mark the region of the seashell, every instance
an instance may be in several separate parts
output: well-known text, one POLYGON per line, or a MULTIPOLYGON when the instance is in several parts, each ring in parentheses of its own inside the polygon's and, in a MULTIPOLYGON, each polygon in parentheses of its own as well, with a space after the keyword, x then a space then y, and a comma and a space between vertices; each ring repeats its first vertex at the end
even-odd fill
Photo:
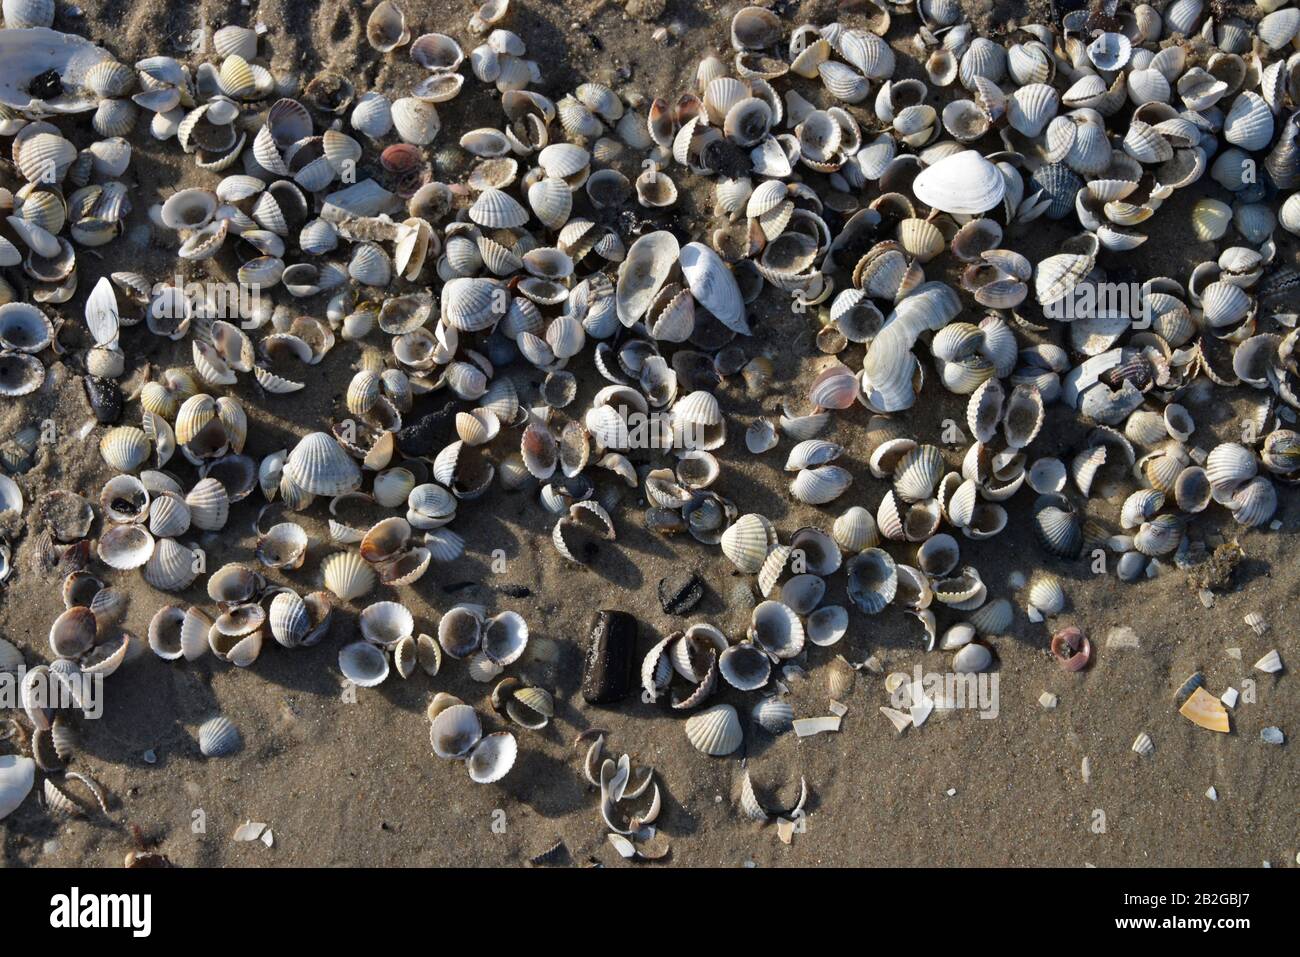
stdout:
POLYGON ((0 395, 15 397, 26 395, 38 389, 44 382, 46 373, 44 364, 34 356, 16 352, 0 352, 0 395))
POLYGON ((758 602, 750 618, 749 638, 773 658, 792 658, 802 650, 805 633, 800 619, 788 605, 774 601, 758 602))
POLYGON ((165 605, 156 612, 150 622, 148 630, 148 644, 153 652, 165 660, 176 660, 183 656, 184 650, 182 638, 186 616, 185 610, 175 605, 165 605))
POLYGON ((959 674, 977 673, 987 670, 992 664, 993 660, 991 651, 984 645, 972 642, 959 649, 953 659, 953 671, 959 674))
POLYGON ((6 27, 13 29, 47 28, 52 26, 56 12, 53 0, 6 0, 3 7, 4 21, 6 27))
POLYGON ((370 565, 355 552, 336 552, 325 557, 321 563, 322 578, 326 589, 343 601, 352 601, 369 593, 376 583, 377 577, 370 565))
POLYGON ((482 784, 493 783, 503 778, 513 766, 517 756, 518 748, 517 742, 513 735, 508 732, 496 732, 482 738, 473 749, 467 759, 467 768, 472 781, 482 784))
POLYGON ((673 205, 677 201, 678 192, 675 184, 669 176, 653 168, 649 168, 635 180, 635 187, 640 205, 650 208, 660 208, 673 205))
POLYGON ((353 110, 350 122, 353 128, 372 139, 378 140, 387 135, 394 128, 389 98, 374 90, 360 95, 353 110))
MULTIPOLYGON (((1086 239, 1080 239, 1076 248, 1083 251, 1067 251, 1050 256, 1039 263, 1035 270, 1035 287, 1037 298, 1042 305, 1046 306, 1059 301, 1069 294, 1079 282, 1093 268, 1098 244, 1094 236, 1086 239)), ((1067 246, 1075 246, 1074 241, 1067 241, 1067 246)))
POLYGON ((225 57, 216 73, 216 85, 222 94, 234 100, 254 99, 258 86, 257 75, 252 65, 241 56, 236 54, 225 57))
POLYGON ((836 519, 832 529, 832 534, 836 542, 845 553, 857 553, 878 544, 879 536, 874 518, 866 509, 859 506, 852 506, 836 519))
POLYGON ((1124 137, 1122 144, 1124 152, 1140 163, 1148 164, 1165 162, 1173 158, 1173 148, 1169 143, 1154 127, 1139 120, 1134 119, 1124 137))
POLYGON ((1274 131, 1273 113, 1264 98, 1251 91, 1244 91, 1238 95, 1231 105, 1224 119, 1223 134, 1226 141, 1249 152, 1262 150, 1272 142, 1274 131))
POLYGON ((836 99, 847 104, 858 104, 870 96, 870 82, 862 75, 846 65, 833 60, 828 60, 818 65, 818 73, 826 90, 836 99))
POLYGON ((790 490, 793 497, 807 504, 826 504, 843 494, 852 482, 852 474, 847 470, 833 464, 800 470, 791 483, 790 490))
POLYGON ((312 615, 305 601, 296 593, 286 590, 278 593, 272 601, 268 613, 267 619, 272 635, 278 643, 287 648, 293 648, 302 645, 313 627, 312 615))
POLYGON ((150 441, 143 431, 135 427, 121 426, 111 430, 104 435, 100 443, 101 455, 109 466, 122 473, 132 472, 139 468, 150 455, 150 441))
POLYGON ((1177 547, 1182 537, 1182 521, 1178 516, 1168 515, 1158 515, 1140 526, 1133 540, 1134 548, 1143 555, 1156 556, 1167 554, 1177 547))
POLYGON ((920 445, 903 454, 893 472, 894 488, 897 495, 903 502, 916 502, 930 498, 942 475, 943 467, 942 454, 938 448, 928 445, 920 445))
POLYGON ((389 0, 383 0, 373 10, 367 20, 366 27, 367 40, 374 49, 382 53, 387 53, 410 41, 410 33, 407 28, 404 14, 400 8, 389 0))
POLYGON ((340 649, 338 659, 340 671, 347 680, 360 687, 376 687, 388 677, 389 671, 388 657, 382 649, 365 641, 357 641, 345 645, 340 649))
POLYGON ((1043 199, 1051 201, 1044 212, 1051 219, 1061 219, 1075 211, 1076 205, 1076 196, 1083 185, 1083 180, 1067 165, 1060 163, 1051 163, 1040 167, 1029 181, 1030 187, 1043 191, 1043 199))
POLYGON ((272 526, 266 533, 259 536, 255 552, 259 560, 268 567, 295 569, 300 567, 305 560, 308 543, 307 533, 302 527, 292 522, 283 522, 272 526))
POLYGON ((302 490, 314 495, 335 495, 354 490, 361 485, 361 473, 356 463, 328 433, 316 432, 303 437, 290 453, 284 465, 284 475, 302 490))
POLYGON ((1015 130, 1028 137, 1033 138, 1039 136, 1050 121, 1056 116, 1059 105, 1058 97, 1054 88, 1044 83, 1035 83, 1019 87, 1009 98, 1007 105, 1007 121, 1015 130))
POLYGON ((880 548, 868 547, 846 563, 847 589, 849 598, 866 614, 878 614, 894 599, 898 585, 898 571, 893 559, 880 548))
POLYGON ((977 215, 998 206, 1004 194, 1005 181, 1000 171, 976 151, 966 150, 951 155, 924 169, 911 185, 918 200, 933 209, 951 213, 977 215))
POLYGON ((63 612, 54 622, 49 631, 49 644, 54 655, 59 658, 76 658, 87 652, 94 646, 96 638, 96 618, 91 609, 84 607, 74 607, 63 612))
POLYGON ((1189 513, 1197 513, 1208 507, 1212 497, 1212 488, 1205 470, 1198 466, 1189 466, 1180 472, 1173 489, 1175 500, 1182 511, 1189 513))
POLYGON ((504 313, 508 305, 498 293, 500 286, 494 280, 475 278, 455 278, 446 283, 442 291, 441 299, 442 317, 451 327, 464 332, 480 331, 494 324, 504 313))
POLYGON ((515 199, 500 190, 490 187, 481 193, 469 211, 470 218, 476 223, 489 229, 512 228, 521 226, 528 221, 528 213, 515 199))
POLYGON ((1064 610, 1067 601, 1064 589, 1059 579, 1051 575, 1044 574, 1036 576, 1031 582, 1027 592, 1028 602, 1032 609, 1036 609, 1040 616, 1045 617, 1055 616, 1064 610))
POLYGON ((1170 81, 1158 69, 1152 68, 1132 69, 1127 76, 1128 96, 1132 103, 1137 106, 1154 103, 1168 103, 1172 93, 1170 81))
MULTIPOLYGON (((36 307, 24 302, 9 302, 0 306, 0 345, 3 349, 32 354, 42 352, 54 338, 54 327, 48 318, 36 307)), ((114 311, 111 333, 107 341, 115 341, 117 333, 116 316, 114 311)), ((108 323, 97 324, 103 334, 109 334, 108 323)), ((88 324, 90 324, 90 302, 88 301, 88 324)), ((102 288, 97 285, 96 290, 102 288)))
POLYGON ((1046 417, 1042 398, 1037 388, 1031 385, 1022 384, 1016 385, 1006 403, 1003 419, 1003 431, 1009 448, 1018 449, 1028 446, 1038 434, 1046 417))
POLYGON ((214 758, 227 757, 239 751, 243 745, 242 738, 237 728, 228 718, 219 715, 205 721, 198 730, 198 742, 201 753, 206 757, 214 758))
POLYGON ((771 661, 766 653, 755 645, 748 642, 743 642, 726 649, 718 659, 718 670, 722 677, 735 688, 744 691, 752 691, 763 687, 768 681, 771 670, 771 661))
POLYGON ((1257 476, 1244 484, 1233 493, 1227 504, 1237 522, 1245 527, 1260 527, 1271 519, 1276 511, 1278 504, 1276 488, 1270 480, 1263 476, 1257 476))
POLYGON ((569 219, 572 208, 572 192, 565 180, 557 177, 545 177, 532 185, 527 192, 529 204, 537 218, 550 229, 559 230, 569 219))
MULTIPOLYGON (((143 483, 137 478, 127 475, 119 475, 108 481, 100 492, 100 503, 106 518, 113 522, 122 523, 141 522, 149 515, 150 495, 143 483)), ((21 494, 17 494, 17 511, 21 511, 21 494)))
POLYGON ((188 510, 190 523, 196 528, 206 531, 219 531, 225 527, 229 511, 230 498, 224 486, 215 478, 203 478, 195 485, 184 499, 184 504, 188 510))
POLYGON ((927 77, 934 86, 947 87, 957 80, 959 73, 959 61, 952 51, 945 48, 939 48, 932 52, 926 61, 925 66, 927 77))
POLYGON ((741 516, 729 526, 722 536, 720 542, 723 553, 739 570, 747 574, 756 574, 761 568, 774 542, 774 533, 769 534, 769 526, 759 515, 747 514, 741 516))
POLYGON ((650 307, 680 254, 680 248, 673 234, 663 231, 656 231, 645 234, 633 243, 619 269, 616 297, 618 316, 625 325, 630 326, 642 318, 650 307))
POLYGON ((1236 443, 1223 443, 1211 450, 1205 461, 1204 467, 1216 500, 1222 502, 1228 501, 1241 487, 1254 478, 1257 472, 1257 465, 1253 454, 1246 446, 1236 443))
POLYGON ((1072 559, 1078 556, 1083 544, 1083 533, 1077 514, 1057 503, 1058 496, 1043 496, 1040 501, 1047 500, 1043 507, 1035 509, 1034 518, 1035 533, 1041 545, 1050 553, 1058 557, 1072 559))
POLYGON ((691 716, 685 723, 686 737, 696 749, 709 756, 726 756, 738 749, 743 741, 743 731, 735 708, 728 704, 718 704, 691 716))
POLYGON ((1070 626, 1053 635, 1051 643, 1052 654, 1061 668, 1066 671, 1078 671, 1087 666, 1091 656, 1091 643, 1078 627, 1070 626))
POLYGON ((213 47, 218 56, 223 57, 238 56, 247 61, 253 61, 257 55, 257 32, 253 29, 231 24, 217 29, 212 36, 213 47))
POLYGON ((419 146, 426 146, 436 138, 441 128, 441 122, 434 104, 414 97, 401 97, 390 104, 390 114, 394 130, 403 142, 419 146))
POLYGON ((1006 51, 999 45, 985 37, 976 37, 961 58, 960 67, 960 78, 963 85, 969 89, 973 87, 977 78, 986 78, 996 83, 1002 79, 1006 70, 1006 51))
POLYGON ((775 696, 770 696, 762 699, 759 703, 755 705, 751 714, 755 722, 770 734, 778 735, 789 731, 793 725, 793 709, 789 702, 775 696))
POLYGON ((453 704, 438 713, 431 724, 430 739, 433 750, 440 758, 465 758, 482 738, 482 728, 479 718, 472 707, 462 704, 453 704))
POLYGON ((482 637, 482 649, 484 654, 495 663, 503 667, 513 663, 522 655, 528 642, 529 630, 524 618, 513 612, 507 610, 486 621, 482 637))

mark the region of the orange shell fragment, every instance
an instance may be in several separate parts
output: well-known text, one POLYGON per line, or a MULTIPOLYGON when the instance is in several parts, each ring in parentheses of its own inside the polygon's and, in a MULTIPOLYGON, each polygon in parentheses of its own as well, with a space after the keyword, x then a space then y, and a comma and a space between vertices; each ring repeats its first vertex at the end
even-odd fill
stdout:
POLYGON ((1220 700, 1199 686, 1178 710, 1182 715, 1201 727, 1216 732, 1226 733, 1230 731, 1229 717, 1226 709, 1220 700))

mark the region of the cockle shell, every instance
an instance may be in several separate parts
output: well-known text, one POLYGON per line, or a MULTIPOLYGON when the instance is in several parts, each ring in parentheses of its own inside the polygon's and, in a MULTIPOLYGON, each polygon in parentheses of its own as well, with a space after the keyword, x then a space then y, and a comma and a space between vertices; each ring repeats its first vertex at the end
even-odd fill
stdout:
POLYGON ((373 569, 355 552, 335 552, 322 560, 321 567, 323 582, 326 588, 343 601, 352 601, 365 595, 374 587, 377 577, 373 569))
POLYGON ((315 432, 304 437, 289 454, 284 466, 284 473, 296 486, 313 495, 338 495, 358 488, 361 483, 361 472, 357 464, 329 433, 315 432))
POLYGON ((388 656, 382 649, 366 641, 348 643, 340 649, 338 659, 340 671, 347 680, 360 687, 374 687, 382 683, 389 674, 388 656))
POLYGON ((712 756, 724 756, 732 753, 739 748, 743 740, 743 730, 735 708, 728 704, 718 704, 691 716, 685 723, 686 736, 693 746, 703 753, 712 756))
POLYGON ((198 732, 198 742, 201 753, 206 757, 224 757, 234 754, 241 748, 243 743, 239 731, 229 719, 223 716, 216 716, 202 723, 198 732))

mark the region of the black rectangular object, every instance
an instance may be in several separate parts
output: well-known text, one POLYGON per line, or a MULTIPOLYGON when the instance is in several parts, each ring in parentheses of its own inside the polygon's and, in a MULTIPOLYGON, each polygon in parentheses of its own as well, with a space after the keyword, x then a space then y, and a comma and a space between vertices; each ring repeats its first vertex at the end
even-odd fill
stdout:
POLYGON ((593 618, 585 657, 582 692, 585 701, 591 704, 610 704, 624 699, 633 688, 636 674, 636 646, 638 627, 636 618, 625 612, 614 610, 601 610, 593 618))

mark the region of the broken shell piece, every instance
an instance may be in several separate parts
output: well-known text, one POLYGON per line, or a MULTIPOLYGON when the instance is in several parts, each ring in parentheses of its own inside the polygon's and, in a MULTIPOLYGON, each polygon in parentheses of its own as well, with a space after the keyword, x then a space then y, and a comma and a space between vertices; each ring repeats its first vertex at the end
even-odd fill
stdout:
POLYGON ((1279 652, 1274 648, 1252 665, 1254 669, 1269 674, 1279 674, 1283 669, 1283 663, 1279 652))
POLYGON ((1197 687, 1179 709, 1179 713, 1202 728, 1227 734, 1230 730, 1230 722, 1227 710, 1221 701, 1201 687, 1197 687))

